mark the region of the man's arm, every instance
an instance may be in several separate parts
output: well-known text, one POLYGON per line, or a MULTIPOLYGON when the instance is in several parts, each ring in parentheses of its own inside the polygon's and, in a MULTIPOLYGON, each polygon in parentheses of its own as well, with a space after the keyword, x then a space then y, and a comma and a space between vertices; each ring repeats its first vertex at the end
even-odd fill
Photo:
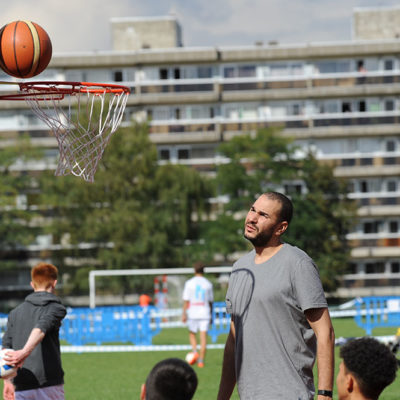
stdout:
MULTIPOLYGON (((316 309, 310 309, 305 311, 306 317, 317 338, 317 356, 318 378, 318 390, 333 390, 334 370, 334 351, 335 339, 334 332, 329 313, 328 308, 320 308, 316 309)), ((317 400, 330 400, 330 397, 319 395, 317 400)))
POLYGON ((3 388, 3 399, 6 400, 14 400, 15 398, 15 389, 11 380, 12 379, 4 379, 3 388))
POLYGON ((7 352, 4 358, 7 362, 18 367, 22 366, 26 358, 31 354, 34 349, 44 338, 45 334, 42 330, 38 328, 34 328, 31 332, 29 337, 23 348, 19 350, 7 352))
POLYGON ((226 342, 225 347, 223 359, 223 364, 222 368, 221 377, 219 389, 217 400, 226 400, 230 399, 236 383, 235 364, 235 329, 233 321, 231 321, 230 331, 226 342))
POLYGON ((187 310, 189 307, 189 302, 190 301, 184 300, 183 304, 182 315, 182 322, 184 322, 184 324, 187 320, 187 310))

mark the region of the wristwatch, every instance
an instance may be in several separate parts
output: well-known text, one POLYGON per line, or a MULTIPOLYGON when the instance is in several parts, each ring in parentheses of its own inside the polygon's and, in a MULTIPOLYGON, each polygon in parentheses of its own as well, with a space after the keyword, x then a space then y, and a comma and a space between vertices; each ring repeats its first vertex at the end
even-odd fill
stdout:
POLYGON ((318 393, 316 394, 332 398, 333 396, 333 391, 331 390, 318 390, 318 393))

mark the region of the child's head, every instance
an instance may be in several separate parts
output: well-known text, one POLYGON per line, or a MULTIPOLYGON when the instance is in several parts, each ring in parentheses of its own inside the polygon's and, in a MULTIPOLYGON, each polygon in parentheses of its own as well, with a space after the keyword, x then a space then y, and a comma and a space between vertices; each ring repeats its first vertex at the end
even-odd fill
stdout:
POLYGON ((36 265, 36 266, 32 268, 31 274, 32 284, 34 290, 48 290, 54 288, 57 280, 58 274, 58 269, 53 265, 49 263, 41 262, 36 265))
POLYGON ((193 267, 195 272, 195 274, 203 274, 204 272, 205 264, 201 262, 196 262, 193 267))

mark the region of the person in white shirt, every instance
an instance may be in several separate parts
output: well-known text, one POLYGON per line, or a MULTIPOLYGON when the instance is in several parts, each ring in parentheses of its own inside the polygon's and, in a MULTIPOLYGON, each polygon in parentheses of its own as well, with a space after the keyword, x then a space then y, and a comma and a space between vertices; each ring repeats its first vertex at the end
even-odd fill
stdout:
POLYGON ((204 277, 204 264, 200 262, 194 264, 195 275, 185 283, 183 294, 183 302, 182 321, 187 324, 189 331, 189 340, 193 350, 194 356, 190 364, 197 362, 200 368, 204 367, 204 360, 206 351, 207 333, 212 318, 213 288, 211 282, 204 277), (197 340, 196 335, 199 330, 200 334, 200 353, 197 352, 197 340))

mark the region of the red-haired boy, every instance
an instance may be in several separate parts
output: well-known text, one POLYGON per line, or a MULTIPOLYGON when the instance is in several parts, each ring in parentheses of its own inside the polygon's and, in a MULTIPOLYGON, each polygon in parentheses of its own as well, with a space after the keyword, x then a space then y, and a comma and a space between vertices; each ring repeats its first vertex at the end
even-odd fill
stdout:
POLYGON ((61 363, 59 336, 59 330, 62 321, 66 314, 66 308, 61 304, 61 300, 53 294, 57 282, 58 272, 57 268, 51 264, 42 262, 33 267, 31 274, 31 285, 34 291, 26 297, 24 302, 10 312, 8 318, 7 329, 2 339, 2 347, 16 350, 7 354, 6 361, 19 367, 17 374, 13 379, 4 380, 3 396, 5 400, 23 400, 27 399, 34 400, 64 400, 64 374, 61 363))

